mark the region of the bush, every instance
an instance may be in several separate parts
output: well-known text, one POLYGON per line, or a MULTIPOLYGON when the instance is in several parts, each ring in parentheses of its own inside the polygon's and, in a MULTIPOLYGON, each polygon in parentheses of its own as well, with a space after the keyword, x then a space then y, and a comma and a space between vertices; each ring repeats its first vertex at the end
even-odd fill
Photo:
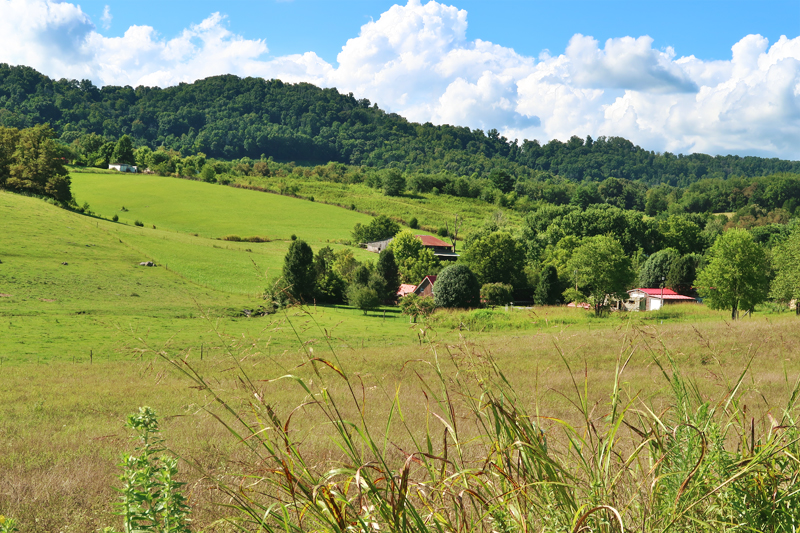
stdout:
POLYGON ((425 318, 429 317, 436 309, 436 305, 433 298, 427 297, 421 297, 414 292, 403 297, 399 303, 403 315, 409 316, 411 321, 416 322, 419 315, 425 318))
POLYGON ((135 220, 134 225, 138 227, 143 227, 143 223, 141 221, 137 220, 135 220))
POLYGON ((227 241, 238 242, 242 241, 241 237, 237 235, 227 235, 222 238, 222 240, 227 241))
POLYGON ((487 283, 482 286, 480 290, 480 296, 482 301, 487 305, 492 306, 505 305, 513 301, 513 288, 510 284, 498 283, 487 283))
POLYGON ((459 308, 478 307, 480 300, 480 286, 474 273, 465 265, 457 264, 446 267, 437 277, 433 290, 436 307, 459 308))
POLYGON ((270 240, 268 237, 256 236, 252 236, 247 238, 243 240, 245 240, 249 242, 260 243, 270 242, 270 240))
POLYGON ((119 218, 117 214, 114 214, 112 218, 113 223, 114 222, 118 222, 119 218))
POLYGON ((418 221, 416 217, 412 217, 409 222, 408 225, 411 229, 418 229, 419 227, 418 221))
POLYGON ((349 305, 363 310, 363 311, 366 316, 368 309, 373 309, 379 306, 381 301, 379 294, 375 289, 364 285, 357 284, 353 284, 348 287, 346 295, 349 305))
POLYGON ((448 235, 448 230, 446 226, 442 226, 444 227, 439 227, 437 230, 437 235, 441 237, 447 237, 448 235))
POLYGON ((290 237, 290 238, 292 241, 296 241, 297 240, 297 236, 294 234, 293 233, 290 237))

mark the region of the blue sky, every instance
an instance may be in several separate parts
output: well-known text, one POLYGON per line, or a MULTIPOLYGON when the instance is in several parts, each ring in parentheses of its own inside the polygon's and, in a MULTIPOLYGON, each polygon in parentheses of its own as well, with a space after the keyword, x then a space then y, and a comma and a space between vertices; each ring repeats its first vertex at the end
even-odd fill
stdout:
POLYGON ((220 74, 279 78, 287 82, 304 81, 349 92, 416 121, 498 130, 511 139, 567 139, 571 136, 623 136, 648 149, 660 151, 771 156, 800 160, 800 1, 702 0, 691 1, 565 0, 461 0, 450 3, 424 0, 370 0, 218 1, 93 0, 78 2, 51 0, 0 0, 0 62, 29 65, 54 78, 92 79, 96 84, 167 86, 220 74))
MULTIPOLYGON (((555 54, 563 53, 570 38, 576 33, 592 36, 601 41, 614 37, 650 35, 656 48, 671 46, 681 55, 694 55, 701 59, 730 59, 732 45, 745 35, 757 33, 775 42, 781 35, 800 36, 800 0, 606 0, 465 0, 449 3, 467 11, 469 15, 468 38, 488 40, 514 49, 519 53, 536 57, 545 49, 555 54)), ((161 0, 83 0, 78 3, 100 26, 105 6, 109 6, 112 20, 106 36, 120 36, 131 24, 150 25, 167 37, 176 35, 191 23, 198 23, 214 12, 225 13, 230 30, 249 39, 266 39, 270 55, 283 55, 313 51, 332 64, 347 39, 356 35, 363 24, 378 17, 397 2, 382 0, 299 0, 287 1, 265 0, 161 0)))

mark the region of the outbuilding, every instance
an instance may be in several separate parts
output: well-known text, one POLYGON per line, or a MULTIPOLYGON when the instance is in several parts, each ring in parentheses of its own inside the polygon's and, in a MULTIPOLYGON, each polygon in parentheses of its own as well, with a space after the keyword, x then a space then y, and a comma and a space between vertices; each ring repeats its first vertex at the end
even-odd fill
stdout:
POLYGON ((109 165, 109 170, 116 170, 121 172, 125 172, 136 173, 138 169, 136 166, 122 163, 113 163, 109 165))
POLYGON ((428 275, 421 281, 419 285, 415 288, 413 292, 419 296, 426 296, 433 297, 433 287, 435 283, 437 276, 435 275, 428 275))
POLYGON ((629 311, 650 311, 657 310, 668 304, 675 303, 697 302, 695 298, 679 294, 672 290, 667 288, 637 288, 628 291, 629 297, 627 301, 623 302, 624 308, 629 311))

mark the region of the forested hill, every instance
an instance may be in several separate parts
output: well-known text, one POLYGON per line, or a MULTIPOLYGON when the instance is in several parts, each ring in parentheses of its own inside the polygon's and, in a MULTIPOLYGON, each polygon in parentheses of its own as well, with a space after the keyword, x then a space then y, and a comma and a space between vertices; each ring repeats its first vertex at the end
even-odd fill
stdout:
POLYGON ((315 163, 333 161, 376 167, 395 166, 407 171, 437 172, 444 170, 460 176, 483 175, 498 167, 506 170, 520 178, 558 175, 573 181, 600 181, 608 177, 684 186, 705 177, 757 176, 783 172, 800 172, 800 162, 755 157, 659 154, 642 149, 621 137, 553 140, 542 146, 537 140, 517 142, 501 137, 495 129, 485 132, 464 127, 413 123, 394 113, 385 113, 376 104, 305 83, 289 84, 274 80, 223 75, 167 88, 106 86, 99 88, 87 80, 54 80, 29 67, 0 64, 0 126, 23 128, 48 122, 66 144, 93 133, 112 141, 127 133, 136 144, 177 150, 186 155, 199 152, 222 159, 272 157, 277 160, 315 163))

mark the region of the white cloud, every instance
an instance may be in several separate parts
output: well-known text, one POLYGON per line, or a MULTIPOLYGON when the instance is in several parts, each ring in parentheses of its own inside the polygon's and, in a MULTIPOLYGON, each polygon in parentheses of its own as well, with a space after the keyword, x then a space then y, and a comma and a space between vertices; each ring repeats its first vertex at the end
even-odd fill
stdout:
MULTIPOLYGON (((169 85, 223 73, 309 82, 350 92, 417 121, 463 125, 486 130, 496 128, 509 138, 565 139, 572 135, 620 135, 653 150, 750 153, 800 159, 800 38, 783 38, 772 44, 760 35, 747 35, 733 45, 730 61, 704 61, 693 56, 677 57, 674 49, 656 50, 649 36, 613 38, 601 44, 592 37, 576 34, 569 42, 564 54, 556 56, 545 50, 536 58, 520 55, 510 48, 478 39, 467 40, 467 11, 432 1, 409 0, 406 5, 396 5, 361 28, 360 34, 345 42, 334 66, 324 61, 314 51, 269 59, 264 40, 246 39, 229 31, 224 17, 217 12, 170 39, 160 35, 150 26, 130 26, 122 37, 106 38, 76 4, 51 0, 0 0, 0 61, 29 65, 53 77, 89 78, 100 84, 169 85)), ((101 19, 105 28, 112 20, 108 8, 101 19)))
POLYGON ((104 29, 108 29, 110 28, 113 17, 111 14, 109 5, 105 5, 101 18, 102 24, 104 29))

